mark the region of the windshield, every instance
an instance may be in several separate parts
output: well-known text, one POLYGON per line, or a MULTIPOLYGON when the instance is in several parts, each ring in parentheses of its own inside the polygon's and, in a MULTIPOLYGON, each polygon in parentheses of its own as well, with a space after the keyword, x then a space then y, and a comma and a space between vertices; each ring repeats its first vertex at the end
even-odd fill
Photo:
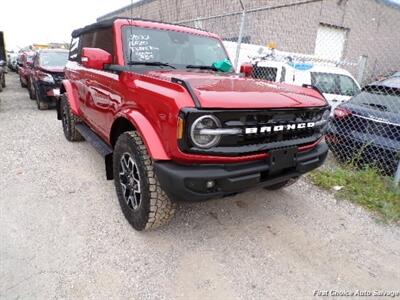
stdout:
POLYGON ((333 94, 347 96, 353 96, 359 93, 360 89, 351 77, 344 75, 337 74, 331 73, 311 72, 311 79, 312 85, 316 86, 322 93, 333 94))
POLYGON ((27 55, 26 60, 28 62, 32 63, 33 61, 34 54, 33 56, 33 54, 31 55, 27 55))
POLYGON ((227 55, 220 41, 214 38, 173 31, 153 29, 139 28, 132 26, 124 28, 123 34, 124 36, 124 45, 125 59, 126 63, 133 62, 159 62, 172 65, 177 68, 184 68, 189 65, 210 66, 215 62, 228 59, 227 55))
POLYGON ((365 106, 371 109, 375 109, 381 111, 396 113, 400 114, 400 92, 393 89, 389 89, 384 87, 380 89, 378 88, 369 88, 366 90, 364 90, 356 96, 351 99, 349 103, 365 106))
POLYGON ((46 67, 63 67, 66 65, 68 58, 68 52, 44 52, 40 54, 40 65, 46 67))

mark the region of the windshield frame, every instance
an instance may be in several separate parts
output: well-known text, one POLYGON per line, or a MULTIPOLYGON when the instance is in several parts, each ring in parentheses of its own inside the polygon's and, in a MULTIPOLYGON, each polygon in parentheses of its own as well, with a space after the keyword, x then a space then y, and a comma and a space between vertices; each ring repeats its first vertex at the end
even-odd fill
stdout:
MULTIPOLYGON (((125 66, 129 66, 130 58, 128 40, 129 34, 131 29, 155 31, 164 32, 173 32, 178 34, 182 34, 206 39, 212 41, 214 41, 216 46, 218 45, 221 50, 221 56, 228 60, 232 64, 228 54, 224 45, 220 39, 211 35, 202 34, 198 34, 190 32, 174 30, 161 28, 145 27, 138 26, 132 25, 126 25, 121 27, 122 52, 123 58, 123 62, 125 66)), ((155 60, 142 60, 143 64, 133 65, 134 68, 139 69, 144 69, 149 70, 169 68, 168 66, 163 66, 145 65, 145 62, 159 62, 171 65, 176 69, 183 70, 187 70, 192 71, 197 69, 195 68, 187 68, 188 65, 200 65, 198 64, 194 64, 194 61, 187 63, 183 63, 179 64, 175 62, 153 59, 155 60)), ((132 61, 137 61, 137 58, 132 58, 132 61)), ((212 64, 206 66, 212 67, 212 64)), ((231 72, 234 71, 232 66, 231 72)))

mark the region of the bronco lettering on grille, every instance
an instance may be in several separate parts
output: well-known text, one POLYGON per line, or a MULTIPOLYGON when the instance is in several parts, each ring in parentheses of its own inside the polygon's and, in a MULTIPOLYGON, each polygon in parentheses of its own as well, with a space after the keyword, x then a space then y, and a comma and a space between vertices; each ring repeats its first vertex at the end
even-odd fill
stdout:
POLYGON ((315 126, 315 122, 308 122, 306 123, 299 123, 282 125, 268 126, 257 127, 253 127, 245 128, 245 134, 269 133, 276 132, 287 131, 299 129, 313 128, 315 126))

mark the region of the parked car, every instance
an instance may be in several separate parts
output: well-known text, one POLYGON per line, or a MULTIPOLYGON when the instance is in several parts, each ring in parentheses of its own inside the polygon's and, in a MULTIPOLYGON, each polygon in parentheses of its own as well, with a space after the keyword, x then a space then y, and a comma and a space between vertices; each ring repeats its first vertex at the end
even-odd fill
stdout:
POLYGON ((5 89, 6 85, 6 80, 5 75, 7 72, 6 66, 6 62, 5 61, 0 59, 0 91, 1 93, 4 87, 5 89))
POLYGON ((384 72, 383 74, 375 75, 371 81, 381 81, 388 78, 395 77, 400 77, 400 71, 393 71, 389 72, 384 72))
POLYGON ((68 59, 69 51, 62 49, 46 49, 44 50, 39 50, 33 58, 33 65, 30 76, 28 87, 30 99, 36 100, 38 109, 42 110, 47 109, 50 105, 55 104, 56 97, 59 97, 61 83, 64 78, 64 69, 68 59))
POLYGON ((398 71, 394 72, 391 76, 390 74, 390 77, 400 77, 400 71, 398 71))
POLYGON ((339 104, 347 101, 361 91, 361 88, 356 79, 347 71, 341 68, 332 66, 313 64, 315 63, 307 63, 285 62, 269 60, 261 60, 254 65, 253 72, 253 78, 263 79, 275 82, 281 82, 298 85, 312 85, 318 88, 324 95, 331 107, 332 112, 339 104))
POLYGON ((35 52, 31 51, 25 51, 21 53, 21 54, 18 61, 18 70, 21 87, 28 87, 32 68, 33 64, 33 58, 35 54, 35 52))
POLYGON ((175 208, 175 200, 198 201, 229 195, 260 185, 272 189, 278 189, 293 183, 299 176, 320 166, 325 160, 328 149, 322 139, 329 115, 329 107, 325 99, 316 89, 256 80, 250 77, 251 68, 242 66, 244 77, 232 72, 230 61, 219 37, 212 33, 182 26, 141 20, 121 19, 111 19, 73 31, 69 59, 65 71, 66 78, 61 88, 61 100, 58 104, 58 118, 62 120, 64 135, 68 141, 87 139, 105 158, 107 179, 114 179, 117 194, 123 213, 132 226, 137 230, 151 229, 166 223, 172 218, 175 208))
POLYGON ((6 53, 5 47, 4 36, 3 32, 0 31, 0 93, 6 86, 6 82, 5 75, 7 72, 6 53))
POLYGON ((8 56, 8 68, 13 71, 16 72, 17 70, 17 58, 18 54, 16 53, 10 53, 8 56))
POLYGON ((367 164, 376 166, 387 174, 394 174, 400 158, 400 77, 392 77, 387 79, 367 85, 363 89, 363 91, 346 103, 342 104, 335 109, 334 116, 331 121, 326 139, 330 148, 336 157, 342 160, 351 161, 356 160, 363 165, 367 164))

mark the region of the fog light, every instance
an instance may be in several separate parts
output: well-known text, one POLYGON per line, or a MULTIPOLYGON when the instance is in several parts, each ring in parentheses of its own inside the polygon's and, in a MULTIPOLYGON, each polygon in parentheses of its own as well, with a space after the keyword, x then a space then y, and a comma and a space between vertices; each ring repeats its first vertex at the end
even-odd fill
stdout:
POLYGON ((207 189, 211 189, 215 187, 215 182, 214 180, 210 180, 206 182, 206 187, 207 189))

